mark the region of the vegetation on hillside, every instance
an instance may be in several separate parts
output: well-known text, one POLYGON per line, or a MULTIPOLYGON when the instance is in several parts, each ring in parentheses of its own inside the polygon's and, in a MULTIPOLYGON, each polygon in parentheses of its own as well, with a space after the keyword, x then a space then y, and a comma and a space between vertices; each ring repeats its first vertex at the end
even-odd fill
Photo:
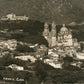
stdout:
MULTIPOLYGON (((46 84, 44 83, 48 84, 50 83, 51 84, 56 84, 61 83, 59 84, 66 83, 72 83, 72 84, 80 82, 78 81, 83 81, 84 79, 84 72, 82 70, 78 70, 78 68, 76 67, 68 66, 66 66, 70 68, 68 70, 65 66, 63 69, 56 69, 52 67, 51 66, 44 63, 42 62, 44 61, 37 60, 35 63, 31 64, 31 67, 34 67, 32 68, 34 72, 35 73, 31 72, 31 73, 27 71, 16 71, 7 69, 5 70, 1 70, 1 67, 0 68, 1 79, 3 76, 10 77, 15 77, 13 78, 17 77, 24 78, 26 82, 24 83, 28 84, 26 83, 33 84, 31 83, 38 84, 46 84), (31 79, 32 77, 32 81, 31 79)), ((8 66, 9 65, 13 63, 14 64, 16 64, 22 66, 26 67, 25 66, 25 62, 18 60, 19 59, 15 60, 13 59, 8 56, 6 56, 5 59, 2 59, 0 60, 0 64, 4 64, 2 65, 0 65, 1 66, 8 66)), ((66 63, 68 62, 68 64, 73 61, 72 58, 64 58, 64 62, 66 63), (69 62, 67 61, 69 60, 69 62)), ((30 65, 30 63, 28 63, 26 64, 30 65)), ((28 70, 27 68, 26 70, 28 70)))

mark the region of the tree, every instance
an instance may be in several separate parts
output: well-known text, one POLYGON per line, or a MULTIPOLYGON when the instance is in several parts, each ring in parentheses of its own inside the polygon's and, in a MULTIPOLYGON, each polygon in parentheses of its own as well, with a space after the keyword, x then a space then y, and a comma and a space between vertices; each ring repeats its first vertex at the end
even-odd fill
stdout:
POLYGON ((71 65, 71 62, 73 62, 73 58, 71 57, 67 56, 63 58, 64 63, 62 64, 64 65, 62 65, 64 69, 71 71, 80 71, 81 69, 75 66, 71 65))
POLYGON ((7 65, 13 64, 13 60, 11 56, 11 54, 8 54, 4 56, 0 59, 0 65, 5 66, 9 66, 7 65))
POLYGON ((55 73, 53 77, 52 78, 54 84, 64 84, 65 83, 66 84, 71 83, 69 84, 73 84, 78 81, 78 76, 79 78, 78 73, 76 73, 72 71, 73 72, 65 70, 60 70, 59 72, 55 73))
POLYGON ((45 80, 47 76, 47 73, 44 67, 44 63, 42 61, 38 60, 37 59, 35 68, 36 74, 36 75, 39 79, 41 83, 42 84, 44 84, 45 80))
POLYGON ((23 52, 34 52, 34 49, 29 47, 25 45, 18 44, 17 47, 16 51, 23 52))
POLYGON ((0 73, 0 80, 4 79, 3 78, 0 73))
POLYGON ((11 54, 8 54, 6 55, 1 58, 0 59, 0 66, 7 66, 13 64, 19 65, 20 66, 24 66, 25 68, 25 61, 18 59, 13 58, 12 59, 11 54))
POLYGON ((25 79, 24 77, 25 81, 25 84, 28 84, 28 82, 32 76, 32 74, 28 72, 28 73, 25 74, 25 79))
POLYGON ((81 48, 81 51, 84 50, 84 44, 82 43, 80 44, 81 48))
POLYGON ((67 56, 63 58, 64 63, 65 62, 69 62, 69 63, 73 62, 73 58, 69 56, 67 56))
POLYGON ((67 56, 63 58, 64 63, 63 64, 63 68, 70 66, 71 62, 73 62, 73 58, 69 56, 67 56))

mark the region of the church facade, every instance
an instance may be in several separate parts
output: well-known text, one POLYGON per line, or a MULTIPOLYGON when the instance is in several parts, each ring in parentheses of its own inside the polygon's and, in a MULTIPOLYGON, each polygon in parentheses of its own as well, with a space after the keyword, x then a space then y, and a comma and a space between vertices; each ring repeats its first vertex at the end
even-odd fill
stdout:
POLYGON ((49 31, 49 27, 48 23, 45 23, 44 25, 44 29, 43 34, 44 38, 48 41, 49 45, 49 47, 60 46, 74 46, 75 43, 77 44, 77 40, 76 42, 74 42, 74 38, 73 40, 72 35, 71 29, 68 29, 64 23, 63 26, 60 30, 59 33, 57 33, 56 28, 56 24, 53 22, 52 21, 51 27, 51 31, 49 31))
POLYGON ((72 34, 70 29, 68 30, 69 29, 65 27, 65 24, 63 24, 63 26, 58 34, 58 45, 61 44, 59 45, 68 46, 73 46, 73 41, 72 34))

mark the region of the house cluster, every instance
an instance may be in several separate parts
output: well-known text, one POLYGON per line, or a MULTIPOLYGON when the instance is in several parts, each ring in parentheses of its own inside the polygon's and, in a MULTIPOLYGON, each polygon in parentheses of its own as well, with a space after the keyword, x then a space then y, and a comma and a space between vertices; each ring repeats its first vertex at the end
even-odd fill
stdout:
POLYGON ((12 14, 7 14, 6 17, 2 17, 1 20, 15 20, 28 21, 29 19, 29 17, 25 16, 26 15, 22 16, 16 16, 16 14, 10 13, 12 14))
POLYGON ((62 68, 63 60, 64 57, 69 56, 73 57, 73 59, 78 60, 74 62, 74 60, 71 65, 75 66, 80 68, 82 63, 83 62, 80 62, 84 60, 84 53, 78 52, 75 51, 77 50, 73 47, 71 48, 67 47, 63 49, 59 48, 55 48, 57 47, 53 48, 52 48, 48 50, 48 58, 44 59, 44 63, 48 64, 54 67, 55 68, 62 68))
POLYGON ((26 61, 30 60, 30 61, 34 63, 37 59, 43 59, 44 56, 47 56, 48 49, 45 45, 33 44, 29 44, 25 42, 20 42, 18 43, 24 46, 25 45, 29 47, 34 49, 34 52, 29 52, 31 53, 27 52, 23 53, 19 53, 18 56, 15 56, 16 59, 18 59, 26 61))
MULTIPOLYGON (((7 40, 5 41, 1 40, 0 43, 0 57, 2 57, 6 55, 7 53, 8 55, 10 51, 14 51, 15 50, 17 45, 17 41, 14 39, 10 39, 12 40, 7 40)), ((12 54, 11 53, 11 55, 12 55, 12 54)))
POLYGON ((67 48, 59 47, 53 47, 55 48, 50 48, 48 51, 48 58, 44 60, 44 63, 46 63, 54 67, 55 68, 62 68, 63 58, 67 56, 68 55, 72 57, 73 57, 73 54, 75 58, 76 52, 74 48, 65 47, 67 48))
POLYGON ((12 57, 13 55, 14 54, 9 52, 11 51, 14 51, 15 50, 17 45, 17 41, 14 39, 10 39, 12 40, 4 40, 6 41, 1 40, 0 43, 0 57, 2 57, 10 53, 11 55, 12 57))
POLYGON ((42 60, 46 55, 47 57, 48 52, 48 48, 44 45, 39 45, 34 48, 36 50, 35 55, 35 56, 37 59, 41 59, 42 60))
POLYGON ((4 49, 15 50, 17 45, 17 41, 15 39, 11 39, 11 40, 4 41, 0 41, 0 49, 4 49))
POLYGON ((59 54, 58 56, 57 52, 55 48, 51 49, 49 49, 48 52, 48 58, 46 59, 44 59, 44 63, 48 64, 54 67, 55 68, 62 68, 62 63, 59 62, 59 54))

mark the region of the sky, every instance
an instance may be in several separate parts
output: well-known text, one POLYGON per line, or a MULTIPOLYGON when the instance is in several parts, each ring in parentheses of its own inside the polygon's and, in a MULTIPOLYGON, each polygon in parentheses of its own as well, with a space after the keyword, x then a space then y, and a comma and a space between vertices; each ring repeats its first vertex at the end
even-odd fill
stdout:
POLYGON ((73 22, 77 22, 79 23, 84 21, 84 0, 0 0, 0 17, 5 16, 10 13, 15 13, 17 15, 24 15, 29 16, 30 19, 39 20, 43 22, 45 22, 46 21, 52 23, 50 22, 54 21, 58 24, 63 24, 63 23, 67 24, 73 22))

